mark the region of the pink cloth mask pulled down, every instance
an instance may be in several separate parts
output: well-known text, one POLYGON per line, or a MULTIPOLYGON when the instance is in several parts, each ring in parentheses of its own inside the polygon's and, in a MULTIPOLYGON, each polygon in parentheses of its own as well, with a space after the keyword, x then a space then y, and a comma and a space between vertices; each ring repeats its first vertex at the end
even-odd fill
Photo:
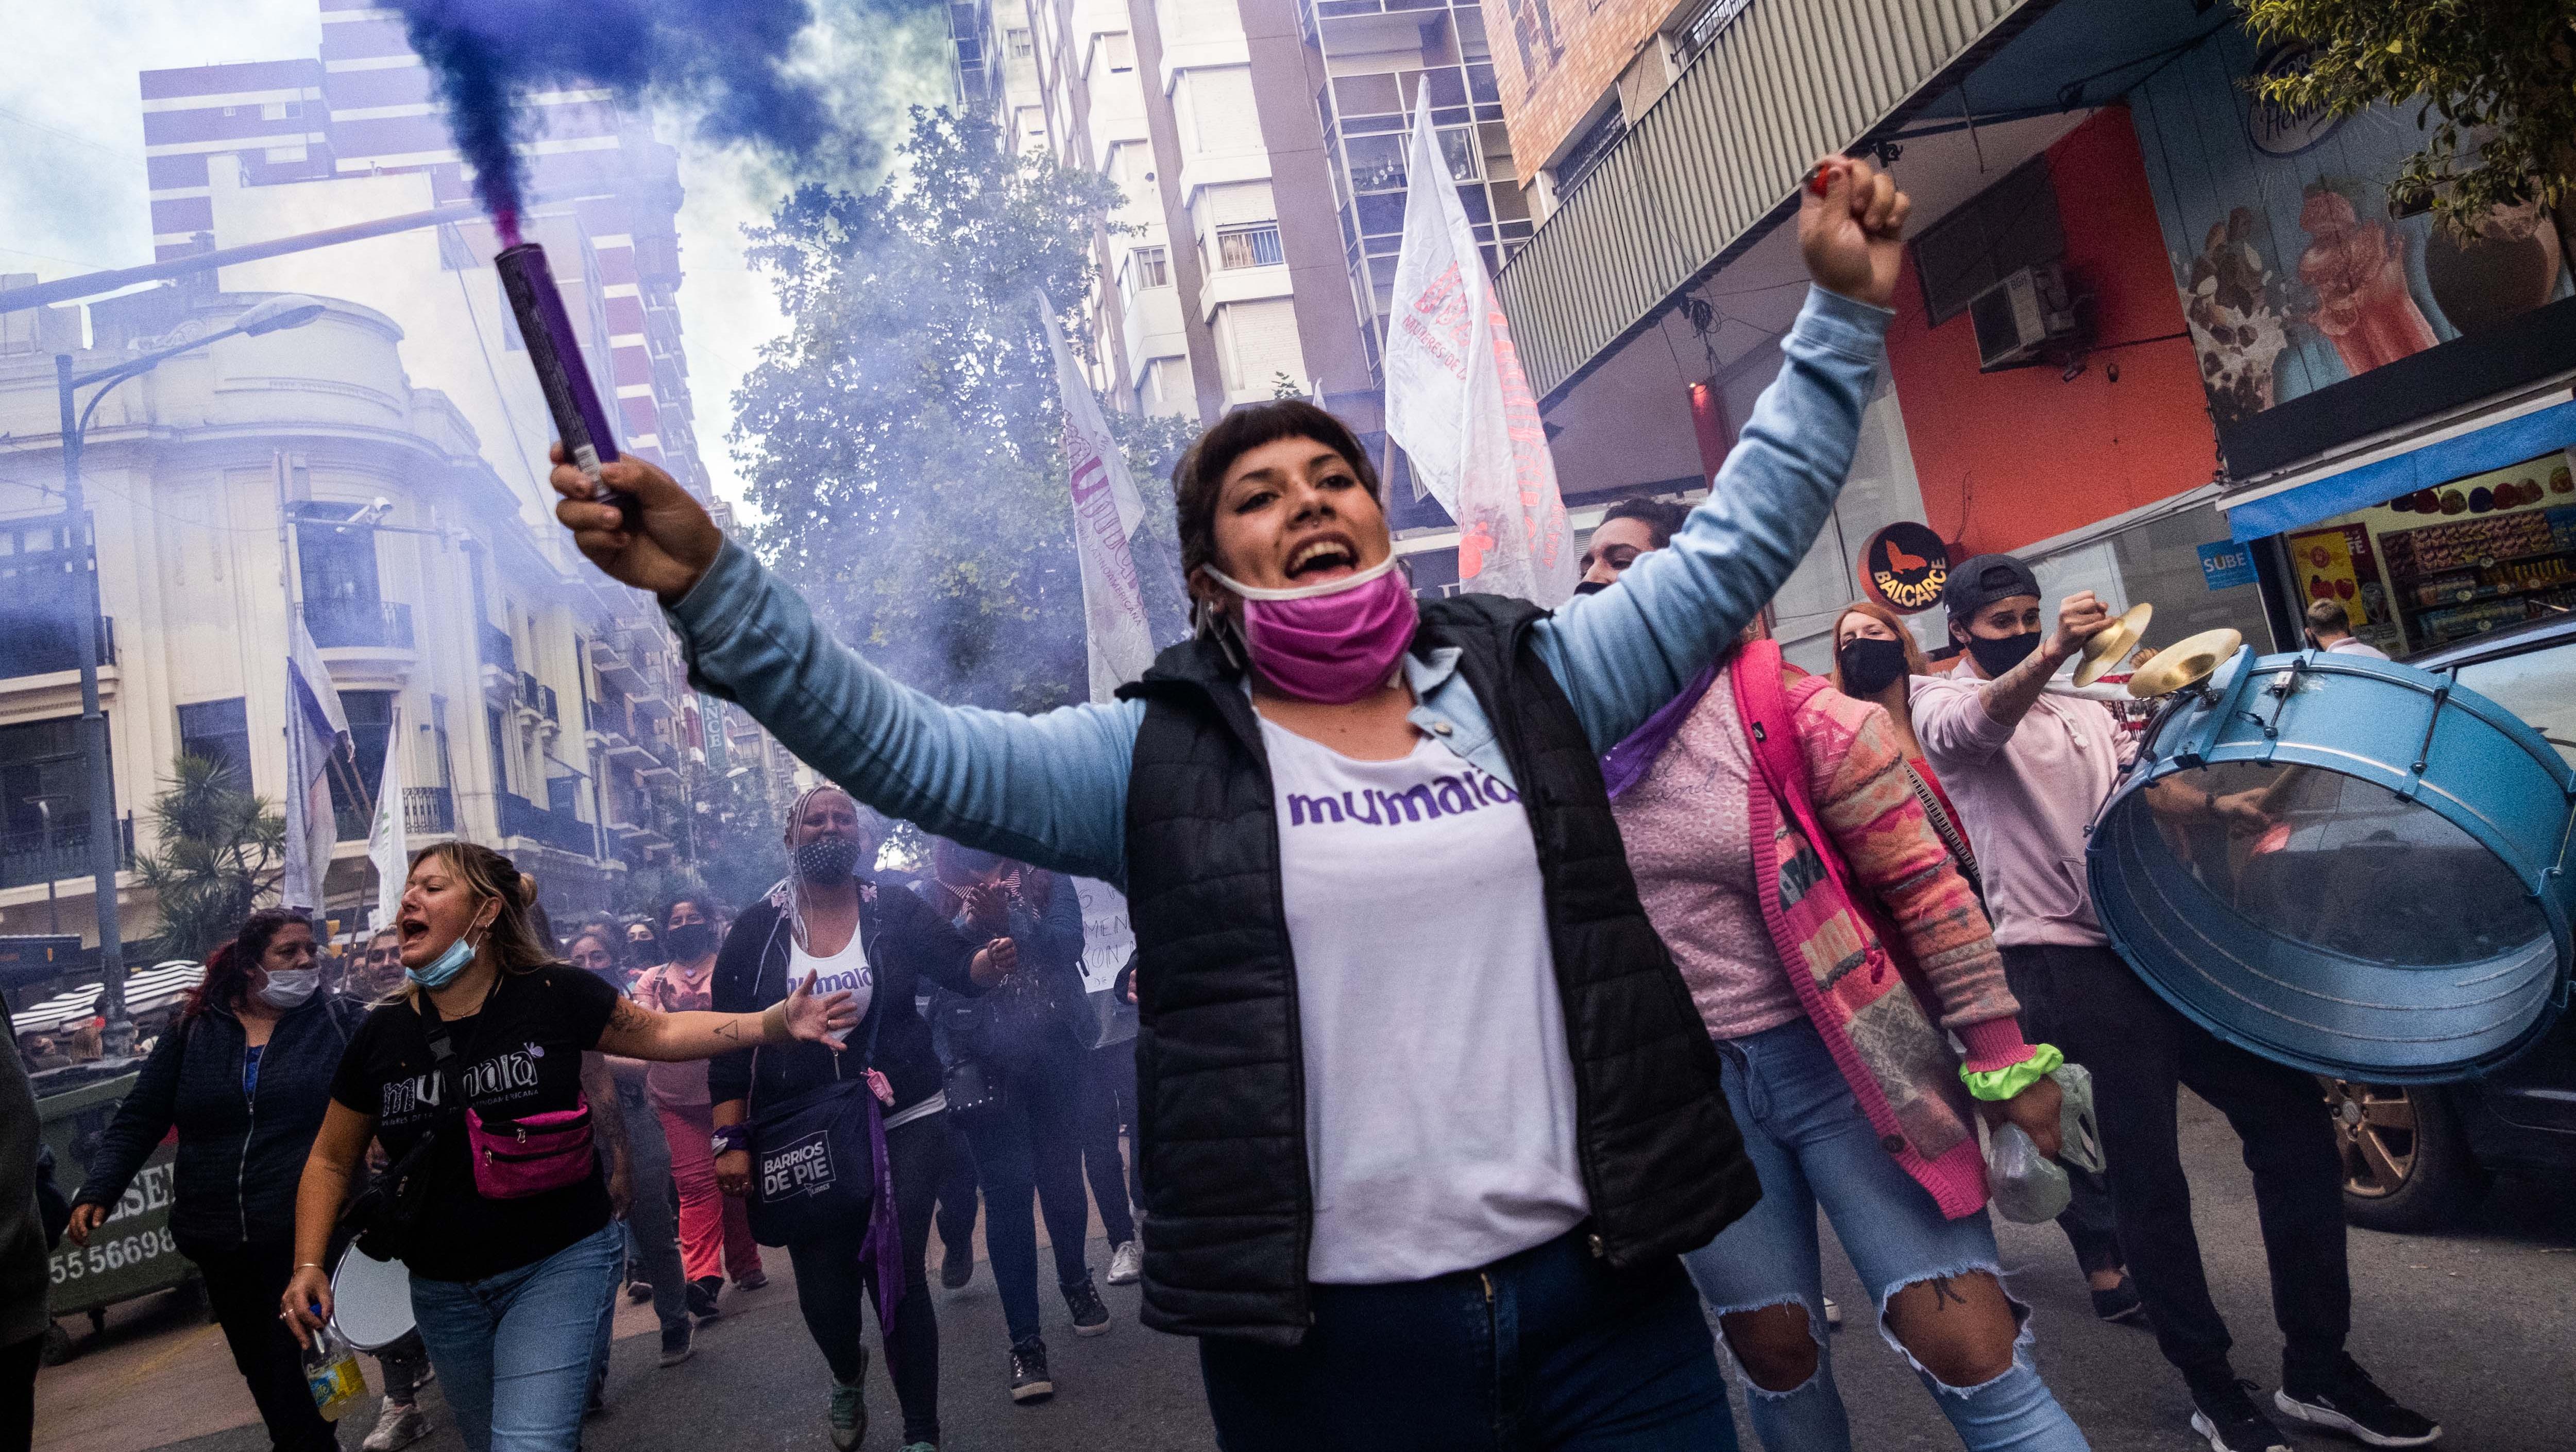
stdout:
POLYGON ((1246 643, 1253 662, 1272 685, 1285 694, 1322 703, 1352 703, 1387 684, 1419 623, 1416 602, 1392 555, 1378 566, 1313 586, 1287 589, 1264 589, 1242 585, 1211 566, 1203 566, 1211 577, 1243 599, 1246 643))

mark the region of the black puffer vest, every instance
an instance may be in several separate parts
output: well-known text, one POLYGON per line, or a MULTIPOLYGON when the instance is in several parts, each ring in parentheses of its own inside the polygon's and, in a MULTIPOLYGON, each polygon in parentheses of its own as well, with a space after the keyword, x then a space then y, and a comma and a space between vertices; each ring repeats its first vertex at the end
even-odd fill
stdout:
MULTIPOLYGON (((1213 644, 1195 641, 1167 650, 1144 678, 1121 692, 1146 700, 1127 803, 1128 900, 1139 951, 1138 1109, 1145 1203, 1144 1322, 1161 1330, 1294 1346, 1310 1324, 1307 1266, 1312 1217, 1295 967, 1285 924, 1274 794, 1257 721, 1236 674, 1213 644)), ((1460 647, 1460 672, 1488 713, 1532 824, 1575 1077, 1579 1167, 1592 1209, 1593 1250, 1624 1266, 1701 1247, 1752 1205, 1760 1191, 1723 1097, 1718 1056, 1680 976, 1641 907, 1593 751, 1564 692, 1527 642, 1536 606, 1473 594, 1425 605, 1414 652, 1460 647)))

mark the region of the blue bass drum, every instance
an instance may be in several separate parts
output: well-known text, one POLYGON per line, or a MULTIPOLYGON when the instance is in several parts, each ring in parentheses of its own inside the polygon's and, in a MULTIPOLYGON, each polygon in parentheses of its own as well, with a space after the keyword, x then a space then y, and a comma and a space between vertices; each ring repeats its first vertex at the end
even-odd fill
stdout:
POLYGON ((2243 648, 2198 686, 2176 693, 2151 725, 2138 763, 2097 816, 2088 849, 2088 878, 2101 923, 2121 955, 2174 1008, 2222 1038, 2267 1058, 2326 1076, 2381 1083, 2431 1083, 2463 1078, 2507 1060, 2546 1030, 2568 1003, 2574 891, 2566 874, 2576 773, 2529 724, 2445 676, 2347 654, 2311 652, 2260 657, 2243 648))

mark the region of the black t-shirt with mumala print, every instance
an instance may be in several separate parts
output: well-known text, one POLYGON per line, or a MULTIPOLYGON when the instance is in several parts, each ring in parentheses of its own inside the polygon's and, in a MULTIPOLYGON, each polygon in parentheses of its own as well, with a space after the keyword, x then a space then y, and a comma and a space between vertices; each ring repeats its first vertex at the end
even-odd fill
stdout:
MULTIPOLYGON (((412 1275, 440 1281, 476 1281, 535 1263, 596 1232, 611 1219, 610 1200, 597 1165, 579 1184, 517 1199, 486 1200, 475 1190, 463 1116, 450 1104, 430 1050, 426 1023, 409 1003, 396 1001, 373 1009, 345 1053, 332 1091, 337 1101, 376 1120, 376 1135, 397 1162, 434 1125, 444 1125, 430 1159, 426 1197, 406 1263, 412 1275)), ((448 1021, 455 1077, 465 1102, 493 1129, 525 1117, 575 1108, 580 1102, 581 1055, 596 1046, 620 997, 609 985, 579 970, 555 965, 526 973, 504 973, 478 1014, 448 1021)))

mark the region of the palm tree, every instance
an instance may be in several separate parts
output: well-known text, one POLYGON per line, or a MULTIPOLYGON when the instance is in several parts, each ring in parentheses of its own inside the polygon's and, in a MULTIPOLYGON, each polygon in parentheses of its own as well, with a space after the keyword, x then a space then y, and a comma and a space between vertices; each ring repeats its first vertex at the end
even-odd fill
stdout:
POLYGON ((238 786, 230 763, 185 753, 175 761, 175 774, 153 804, 158 850, 137 860, 138 879, 157 896, 162 926, 154 948, 160 957, 200 959, 230 936, 283 869, 284 822, 266 800, 238 786))

